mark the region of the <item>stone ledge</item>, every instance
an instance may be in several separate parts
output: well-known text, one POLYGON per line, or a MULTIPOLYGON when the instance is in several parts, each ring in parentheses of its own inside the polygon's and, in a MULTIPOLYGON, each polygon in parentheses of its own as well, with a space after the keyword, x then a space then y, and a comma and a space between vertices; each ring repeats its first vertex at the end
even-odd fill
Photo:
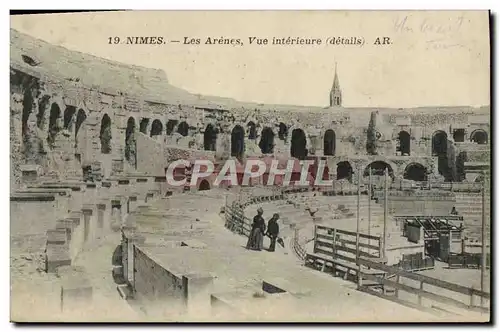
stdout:
POLYGON ((71 260, 69 252, 69 248, 66 244, 62 245, 48 244, 46 251, 46 273, 55 273, 59 267, 71 265, 71 260))

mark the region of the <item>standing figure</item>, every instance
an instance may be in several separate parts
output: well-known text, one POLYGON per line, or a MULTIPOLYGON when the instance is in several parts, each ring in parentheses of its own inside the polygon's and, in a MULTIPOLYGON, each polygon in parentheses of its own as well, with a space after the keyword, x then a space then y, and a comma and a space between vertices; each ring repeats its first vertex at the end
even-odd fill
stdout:
POLYGON ((279 218, 279 214, 275 213, 271 219, 269 220, 267 228, 267 235, 270 239, 271 240, 269 249, 270 253, 275 251, 276 241, 278 237, 279 233, 279 226, 277 222, 278 222, 279 218))
POLYGON ((259 251, 263 249, 263 237, 265 233, 265 221, 263 217, 262 218, 263 213, 263 209, 259 208, 256 215, 253 220, 252 228, 246 247, 247 249, 259 251))

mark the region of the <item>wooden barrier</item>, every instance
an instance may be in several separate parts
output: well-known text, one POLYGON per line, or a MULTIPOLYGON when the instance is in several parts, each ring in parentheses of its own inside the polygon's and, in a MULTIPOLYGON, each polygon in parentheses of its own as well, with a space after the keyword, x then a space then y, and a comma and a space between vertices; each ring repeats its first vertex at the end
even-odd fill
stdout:
MULTIPOLYGON (((405 302, 398 298, 399 291, 403 291, 408 293, 417 295, 418 305, 421 306, 423 298, 444 304, 464 309, 483 312, 488 312, 489 308, 481 307, 475 305, 474 297, 490 299, 490 294, 482 291, 427 276, 407 271, 394 267, 388 266, 384 264, 364 257, 359 257, 359 263, 368 267, 386 272, 385 276, 368 274, 361 271, 359 278, 373 281, 386 287, 394 288, 394 300, 401 302, 405 302), (424 290, 424 285, 428 285, 456 293, 469 296, 468 304, 453 298, 434 293, 428 290, 424 290), (420 283, 418 288, 407 285, 402 282, 402 278, 406 278, 420 283), (390 275, 392 277, 396 277, 395 281, 386 277, 390 275)), ((366 289, 362 281, 357 284, 361 284, 360 290, 366 289)), ((385 289, 382 295, 386 295, 385 289)))

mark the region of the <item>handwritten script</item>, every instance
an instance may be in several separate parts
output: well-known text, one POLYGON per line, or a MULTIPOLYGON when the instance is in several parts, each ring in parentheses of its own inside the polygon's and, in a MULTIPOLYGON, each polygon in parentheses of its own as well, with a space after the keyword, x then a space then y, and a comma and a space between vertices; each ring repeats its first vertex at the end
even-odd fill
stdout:
POLYGON ((406 15, 401 17, 396 18, 393 23, 393 31, 399 34, 422 34, 425 39, 425 45, 426 49, 439 50, 454 48, 466 48, 466 46, 456 41, 456 38, 460 33, 467 21, 462 15, 445 20, 440 20, 429 18, 425 18, 415 19, 410 15, 406 15))

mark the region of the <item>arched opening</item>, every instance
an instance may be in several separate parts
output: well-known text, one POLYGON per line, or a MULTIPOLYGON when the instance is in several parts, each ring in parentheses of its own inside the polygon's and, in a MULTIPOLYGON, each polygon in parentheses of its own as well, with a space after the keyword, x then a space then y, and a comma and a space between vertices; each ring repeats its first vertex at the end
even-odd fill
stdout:
POLYGON ((51 107, 49 119, 48 136, 47 140, 49 145, 49 146, 54 147, 55 140, 58 133, 60 129, 59 126, 58 121, 61 115, 60 109, 58 105, 54 102, 51 107))
POLYGON ((259 144, 260 149, 263 154, 269 154, 273 153, 274 147, 274 134, 271 128, 267 127, 265 127, 262 131, 261 138, 259 144))
POLYGON ((487 144, 488 142, 488 135, 484 130, 480 129, 473 131, 471 135, 471 141, 476 143, 479 144, 487 144))
POLYGON ((142 118, 140 122, 140 129, 139 127, 140 132, 146 135, 147 135, 147 130, 149 122, 149 118, 142 118))
POLYGON ((111 142, 112 136, 111 125, 111 121, 110 117, 106 114, 105 114, 102 119, 101 123, 100 134, 101 149, 101 153, 106 154, 107 154, 111 153, 111 142))
POLYGON ((205 129, 204 136, 204 150, 209 151, 216 151, 216 146, 217 132, 213 125, 209 123, 205 129))
POLYGON ((79 109, 77 114, 75 126, 75 147, 79 146, 78 145, 78 134, 82 125, 86 119, 86 114, 84 110, 83 109, 79 109))
POLYGON ((452 174, 451 169, 448 162, 448 143, 447 134, 443 131, 438 131, 433 134, 432 139, 432 154, 438 157, 438 171, 445 179, 446 182, 452 180, 452 174))
POLYGON ((465 129, 455 129, 453 132, 453 138, 455 142, 464 142, 465 140, 465 129))
POLYGON ((248 139, 256 139, 256 126, 254 122, 250 121, 247 125, 248 129, 248 139))
POLYGON ((372 178, 375 182, 382 182, 385 176, 385 172, 386 168, 388 170, 388 174, 391 179, 394 179, 394 172, 391 166, 387 163, 383 161, 375 161, 371 163, 365 168, 363 175, 365 177, 369 177, 370 173, 370 169, 371 170, 372 178))
POLYGON ((161 135, 162 135, 163 129, 163 125, 160 120, 155 119, 152 124, 150 134, 151 137, 155 137, 161 135))
POLYGON ((280 122, 279 125, 278 138, 281 140, 286 141, 286 139, 288 135, 288 129, 286 125, 284 123, 280 122))
POLYGON ((244 150, 245 149, 244 144, 245 133, 243 128, 239 125, 236 125, 233 129, 231 133, 231 156, 235 156, 239 159, 243 156, 244 150))
POLYGON ((467 151, 463 151, 458 154, 458 155, 456 159, 456 173, 457 179, 456 177, 455 181, 461 182, 466 179, 465 170, 465 163, 467 160, 467 151))
POLYGON ((72 106, 66 106, 66 108, 64 112, 63 121, 63 128, 66 130, 71 131, 74 120, 74 115, 76 112, 76 107, 72 106))
POLYGON ((323 150, 324 150, 323 154, 326 156, 333 156, 335 155, 336 143, 336 137, 335 132, 331 129, 329 129, 325 132, 324 137, 324 146, 323 150))
POLYGON ((308 153, 306 148, 307 142, 305 134, 303 130, 299 128, 292 130, 291 147, 291 156, 295 158, 301 159, 305 159, 308 153))
POLYGON ((26 135, 28 130, 28 120, 31 113, 33 109, 33 98, 30 89, 26 89, 24 92, 23 102, 22 123, 22 136, 24 139, 26 135))
POLYGON ((352 180, 353 170, 351 164, 347 161, 344 161, 337 163, 337 180, 347 179, 347 180, 351 182, 352 180))
POLYGON ((404 179, 416 181, 421 182, 427 181, 427 168, 422 165, 418 163, 412 163, 408 165, 407 165, 405 169, 403 177, 404 179))
POLYGON ((185 137, 186 136, 188 136, 189 125, 184 121, 179 124, 177 132, 181 135, 185 137))
POLYGON ((482 174, 478 175, 474 181, 476 183, 483 183, 484 181, 484 176, 485 175, 482 174))
POLYGON ((166 135, 172 135, 173 131, 174 131, 175 127, 178 123, 178 120, 169 120, 166 125, 166 135))
POLYGON ((39 104, 37 118, 37 124, 38 128, 43 129, 41 130, 45 129, 45 112, 50 99, 50 97, 46 95, 40 99, 39 104))
POLYGON ((135 119, 132 117, 130 117, 127 122, 127 126, 125 136, 125 158, 129 163, 131 165, 135 168, 136 168, 136 146, 135 129, 136 125, 135 124, 135 119))
POLYGON ((209 190, 211 189, 210 186, 209 182, 205 179, 203 179, 200 183, 198 189, 200 191, 209 190))
POLYGON ((405 131, 400 131, 398 135, 398 146, 397 151, 399 151, 400 152, 402 156, 409 156, 410 154, 410 150, 411 138, 409 133, 405 131))

